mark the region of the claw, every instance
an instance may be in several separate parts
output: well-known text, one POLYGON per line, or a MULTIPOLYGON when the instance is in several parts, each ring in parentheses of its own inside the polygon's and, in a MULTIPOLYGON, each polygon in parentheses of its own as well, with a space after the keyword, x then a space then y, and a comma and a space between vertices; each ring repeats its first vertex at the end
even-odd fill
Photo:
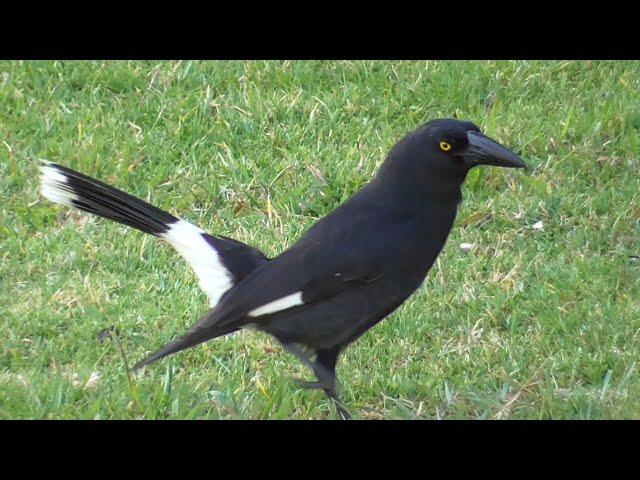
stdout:
POLYGON ((335 390, 335 387, 333 387, 328 389, 324 389, 325 394, 332 400, 336 409, 338 415, 341 420, 350 420, 351 416, 349 412, 340 400, 335 390))
POLYGON ((338 414, 341 420, 351 420, 351 417, 348 411, 336 402, 333 403, 335 403, 338 414))

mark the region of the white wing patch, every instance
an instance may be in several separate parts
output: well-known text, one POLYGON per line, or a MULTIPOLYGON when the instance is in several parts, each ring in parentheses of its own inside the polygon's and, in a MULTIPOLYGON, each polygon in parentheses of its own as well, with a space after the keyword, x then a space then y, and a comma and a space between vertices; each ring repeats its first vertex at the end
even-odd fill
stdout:
POLYGON ((79 199, 67 185, 67 180, 66 176, 62 174, 54 168, 50 166, 50 162, 43 162, 44 164, 40 167, 41 175, 40 192, 44 197, 53 202, 73 207, 72 201, 79 199))
POLYGON ((299 291, 268 303, 249 312, 247 316, 254 317, 270 314, 290 308, 304 303, 302 300, 302 292, 299 291))
POLYGON ((206 241, 202 235, 204 231, 192 224, 181 219, 169 226, 169 230, 160 236, 174 247, 183 258, 188 262, 195 272, 198 278, 198 283, 209 299, 211 309, 216 306, 220 298, 233 284, 233 275, 224 267, 216 250, 206 241))

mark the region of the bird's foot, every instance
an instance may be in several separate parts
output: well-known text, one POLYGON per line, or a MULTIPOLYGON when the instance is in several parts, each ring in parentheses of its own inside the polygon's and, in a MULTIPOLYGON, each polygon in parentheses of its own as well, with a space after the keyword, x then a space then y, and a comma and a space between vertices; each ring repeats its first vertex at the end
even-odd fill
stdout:
POLYGON ((329 389, 324 389, 325 393, 333 402, 335 406, 338 415, 341 420, 350 420, 351 416, 349 412, 344 405, 340 400, 334 388, 329 389))
POLYGON ((350 413, 340 404, 334 401, 338 415, 339 416, 341 420, 350 420, 352 419, 350 413))
POLYGON ((335 381, 310 381, 294 377, 292 380, 299 388, 308 389, 322 389, 328 397, 332 400, 336 408, 339 419, 344 420, 351 420, 351 415, 342 403, 337 395, 335 388, 335 381))

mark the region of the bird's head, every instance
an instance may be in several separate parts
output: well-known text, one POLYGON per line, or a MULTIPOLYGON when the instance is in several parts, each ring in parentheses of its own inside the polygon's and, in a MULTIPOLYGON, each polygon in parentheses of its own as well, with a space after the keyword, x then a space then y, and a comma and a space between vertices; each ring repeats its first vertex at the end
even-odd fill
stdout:
POLYGON ((423 138, 427 150, 431 153, 434 163, 440 165, 449 165, 452 169, 467 170, 479 165, 486 165, 510 168, 525 168, 526 166, 520 157, 494 140, 484 135, 476 125, 470 122, 453 119, 439 119, 428 122, 417 131, 418 136, 423 138))
POLYGON ((400 174, 406 178, 412 178, 418 182, 427 181, 431 184, 441 182, 461 184, 469 170, 480 165, 486 165, 510 168, 525 168, 526 166, 520 157, 510 150, 481 133, 480 129, 473 123, 454 119, 437 119, 428 122, 409 134, 394 146, 380 172, 382 176, 400 174))

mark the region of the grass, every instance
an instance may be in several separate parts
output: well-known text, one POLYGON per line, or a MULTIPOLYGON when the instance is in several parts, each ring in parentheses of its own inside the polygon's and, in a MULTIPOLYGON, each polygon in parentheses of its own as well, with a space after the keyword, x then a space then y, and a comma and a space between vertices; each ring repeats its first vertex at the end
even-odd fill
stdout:
POLYGON ((639 165, 640 141, 640 62, 199 62, 0 62, 0 342, 0 418, 166 419, 217 418, 287 419, 334 418, 333 408, 321 393, 299 390, 288 378, 308 373, 264 334, 248 332, 214 341, 153 365, 142 375, 128 377, 125 367, 184 331, 206 312, 206 301, 186 264, 166 245, 131 229, 54 205, 38 197, 36 159, 45 158, 100 178, 212 231, 234 237, 276 255, 370 179, 394 141, 426 120, 455 114, 478 123, 491 136, 520 151, 531 169, 527 172, 477 168, 468 178, 456 225, 442 254, 421 288, 403 307, 348 349, 337 368, 343 399, 358 418, 506 418, 535 419, 640 418, 640 239, 639 165), (468 253, 459 248, 462 242, 476 244, 468 253), (103 334, 108 327, 120 334, 103 334))

